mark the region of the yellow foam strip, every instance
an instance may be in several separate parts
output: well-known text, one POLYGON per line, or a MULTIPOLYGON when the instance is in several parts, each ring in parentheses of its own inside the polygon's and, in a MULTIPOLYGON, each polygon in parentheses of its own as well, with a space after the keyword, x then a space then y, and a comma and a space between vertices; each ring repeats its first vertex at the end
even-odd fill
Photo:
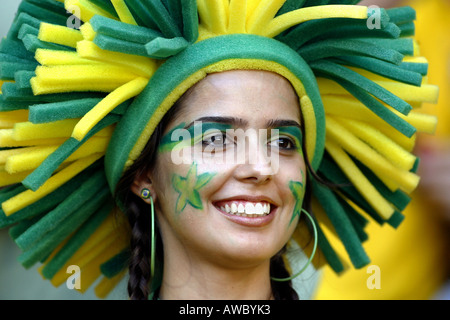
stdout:
POLYGON ((198 12, 200 19, 200 23, 209 31, 211 30, 212 20, 211 22, 211 17, 208 11, 207 6, 207 0, 197 0, 197 6, 198 12))
POLYGON ((6 216, 9 216, 22 209, 41 199, 58 188, 66 182, 85 169, 97 160, 102 157, 102 155, 96 154, 85 158, 78 160, 60 171, 51 177, 36 191, 27 190, 8 200, 2 203, 2 208, 6 216))
POLYGON ((40 64, 44 66, 63 65, 79 65, 94 64, 98 64, 98 62, 87 59, 80 57, 76 52, 66 51, 59 51, 44 49, 37 49, 35 54, 35 58, 40 64))
POLYGON ((293 26, 307 21, 316 19, 337 18, 367 19, 367 7, 363 6, 339 5, 327 5, 323 6, 309 7, 299 9, 286 13, 275 18, 269 23, 262 34, 263 35, 272 38, 284 31, 293 26))
POLYGON ((432 103, 436 104, 438 99, 439 93, 439 87, 435 85, 425 84, 420 87, 415 86, 397 82, 387 81, 373 81, 394 94, 400 98, 406 101, 425 102, 432 103))
POLYGON ((86 0, 65 0, 65 7, 67 11, 71 12, 84 22, 88 22, 95 15, 99 15, 107 17, 113 19, 117 20, 117 18, 112 15, 108 12, 90 2, 86 0))
POLYGON ((28 147, 26 148, 18 148, 14 149, 2 150, 0 152, 0 165, 3 164, 5 164, 8 158, 12 156, 22 154, 22 153, 33 152, 42 148, 43 147, 28 147))
POLYGON ((246 33, 246 16, 247 4, 247 0, 230 0, 229 8, 229 12, 228 33, 246 33))
POLYGON ((67 119, 49 123, 35 124, 28 122, 17 123, 14 128, 13 138, 19 141, 24 140, 37 139, 60 138, 69 137, 71 136, 71 132, 79 119, 67 119))
POLYGON ((427 64, 428 62, 428 61, 425 57, 421 56, 404 56, 403 61, 404 62, 416 63, 420 63, 427 64))
POLYGON ((113 232, 115 227, 114 223, 114 217, 111 213, 94 232, 89 238, 75 253, 66 263, 64 267, 63 267, 55 274, 51 280, 52 284, 57 287, 64 282, 68 275, 65 272, 68 266, 75 264, 81 267, 79 263, 81 259, 87 255, 98 246, 101 246, 102 240, 109 241, 108 238, 111 234, 111 238, 114 239, 114 234, 113 232))
POLYGON ((138 76, 125 68, 112 65, 99 65, 95 64, 92 65, 51 66, 53 67, 40 66, 36 68, 36 77, 31 78, 31 86, 35 95, 63 92, 80 91, 100 91, 109 92, 124 84, 129 82, 138 77, 138 76))
POLYGON ((211 31, 216 34, 225 34, 226 32, 228 19, 226 15, 226 11, 223 0, 206 0, 205 5, 206 11, 209 17, 211 31))
POLYGON ((248 33, 253 34, 257 34, 262 35, 264 32, 264 30, 271 20, 274 18, 276 14, 282 6, 286 0, 261 0, 247 22, 247 27, 248 33))
POLYGON ((60 66, 54 66, 50 67, 40 66, 36 68, 36 76, 38 78, 46 83, 53 84, 58 84, 62 82, 77 83, 81 84, 85 82, 95 81, 99 81, 111 83, 129 82, 138 76, 125 68, 112 65, 102 64, 101 65, 95 64, 93 65, 82 65, 60 66))
POLYGON ((3 187, 18 183, 19 183, 27 177, 31 172, 32 171, 18 173, 16 174, 10 174, 4 171, 0 171, 0 187, 3 187))
MULTIPOLYGON (((35 148, 34 150, 28 152, 10 156, 5 163, 5 169, 8 173, 12 174, 25 171, 30 171, 36 168, 52 153, 59 147, 57 146, 50 146, 48 147, 35 148)), ((105 153, 110 139, 106 138, 93 137, 87 141, 70 156, 63 163, 75 161, 93 154, 105 153)))
POLYGON ((29 114, 28 110, 13 110, 15 111, 10 111, 0 112, 0 119, 1 121, 14 122, 23 122, 28 120, 28 116, 29 114))
POLYGON ((107 261, 112 258, 118 253, 120 252, 118 248, 122 249, 125 246, 121 243, 120 238, 116 238, 116 241, 104 250, 101 254, 96 257, 85 267, 81 269, 82 279, 80 292, 83 293, 88 289, 101 274, 100 266, 107 261))
POLYGON ((77 46, 77 51, 80 57, 93 60, 98 61, 106 62, 114 65, 121 66, 126 68, 137 75, 144 77, 150 78, 158 68, 158 65, 155 60, 144 57, 137 56, 104 50, 100 48, 94 43, 90 41, 80 41, 77 46))
POLYGON ((119 17, 122 22, 134 25, 138 25, 137 24, 134 18, 124 0, 110 0, 113 5, 119 17))
POLYGON ((370 205, 371 205, 382 218, 386 220, 391 217, 395 210, 390 204, 377 190, 370 182, 351 159, 338 144, 330 140, 327 140, 326 145, 326 149, 334 159, 344 173, 370 205))
POLYGON ((90 130, 110 112, 116 107, 122 103, 140 94, 140 93, 146 86, 149 80, 145 78, 137 78, 122 86, 111 93, 100 102, 85 115, 76 125, 71 136, 80 141, 81 141, 90 130))
POLYGON ((57 25, 43 22, 40 26, 38 37, 41 40, 75 48, 77 42, 83 40, 83 37, 80 31, 75 29, 64 26, 57 25))
POLYGON ((410 193, 417 187, 420 178, 416 174, 399 168, 395 166, 373 149, 353 135, 353 134, 331 117, 328 117, 326 125, 327 137, 334 139, 338 143, 350 154, 354 156, 377 175, 382 180, 387 177, 398 185, 405 192, 410 193))
POLYGON ((127 273, 127 270, 124 270, 112 278, 103 277, 102 279, 95 288, 95 293, 97 297, 101 299, 105 299, 112 290, 114 289, 127 273))
POLYGON ((412 152, 415 146, 416 142, 417 134, 415 134, 410 138, 407 137, 391 126, 385 123, 376 127, 378 130, 388 137, 407 151, 412 152))
POLYGON ((387 159, 404 170, 411 170, 415 164, 416 157, 404 149, 373 127, 361 122, 353 120, 341 118, 333 118, 345 127, 357 137, 365 142, 387 159))
POLYGON ((95 39, 96 33, 92 27, 92 26, 90 23, 86 22, 80 28, 80 32, 81 32, 84 39, 85 40, 89 41, 93 41, 95 39))
POLYGON ((257 8, 260 1, 261 0, 247 0, 247 17, 246 21, 248 21, 253 14, 256 9, 257 8))
POLYGON ((14 133, 14 129, 0 129, 0 147, 22 147, 31 146, 52 145, 56 145, 61 144, 68 139, 64 138, 44 139, 34 139, 28 140, 18 141, 13 138, 14 133))

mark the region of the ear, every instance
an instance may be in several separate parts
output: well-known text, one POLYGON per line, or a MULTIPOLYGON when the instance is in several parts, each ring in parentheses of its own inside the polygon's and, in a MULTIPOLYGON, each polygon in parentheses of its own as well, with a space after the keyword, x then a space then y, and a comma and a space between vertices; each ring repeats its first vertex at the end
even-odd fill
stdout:
POLYGON ((148 199, 144 199, 141 194, 143 189, 147 189, 149 190, 154 202, 156 201, 156 192, 155 192, 149 172, 145 171, 140 174, 136 175, 136 176, 131 186, 131 191, 139 197, 144 201, 150 205, 152 200, 148 199))

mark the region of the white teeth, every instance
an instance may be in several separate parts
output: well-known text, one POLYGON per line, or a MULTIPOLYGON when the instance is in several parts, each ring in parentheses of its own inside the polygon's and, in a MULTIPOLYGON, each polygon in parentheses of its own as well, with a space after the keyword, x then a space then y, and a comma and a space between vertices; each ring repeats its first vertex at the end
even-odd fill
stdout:
POLYGON ((258 202, 256 203, 249 202, 241 203, 232 202, 230 205, 226 204, 220 207, 221 210, 227 213, 240 216, 247 215, 250 217, 264 216, 270 213, 270 203, 262 203, 258 202))

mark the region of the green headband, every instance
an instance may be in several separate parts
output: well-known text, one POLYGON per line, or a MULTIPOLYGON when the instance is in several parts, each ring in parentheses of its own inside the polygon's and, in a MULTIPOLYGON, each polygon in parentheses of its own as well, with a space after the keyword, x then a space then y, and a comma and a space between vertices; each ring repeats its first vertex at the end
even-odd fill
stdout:
MULTIPOLYGON (((419 178, 415 173, 419 161, 412 153, 417 132, 433 133, 437 120, 420 112, 421 103, 437 101, 438 89, 427 83, 427 64, 413 38, 415 13, 410 7, 373 11, 363 6, 353 6, 359 1, 259 0, 23 0, 7 36, 0 43, 0 178, 2 209, 0 216, 0 228, 11 227, 10 234, 23 252, 19 259, 26 268, 43 262, 41 273, 56 286, 65 282, 67 265, 80 265, 84 276, 82 292, 103 274, 103 279, 96 288, 98 296, 105 296, 126 272, 129 243, 128 225, 124 215, 116 215, 112 191, 125 170, 137 159, 158 123, 183 93, 210 73, 239 69, 272 71, 288 79, 297 93, 305 122, 307 156, 318 175, 329 182, 347 186, 338 191, 326 188, 312 179, 314 214, 318 226, 319 250, 328 264, 337 272, 344 271, 345 257, 339 257, 334 250, 330 235, 335 233, 344 246, 354 267, 359 268, 370 262, 361 244, 367 237, 363 228, 370 220, 397 227, 403 219, 402 211, 410 201, 409 195, 417 186, 419 178)), ((304 229, 294 233, 293 239, 300 244, 304 229)))

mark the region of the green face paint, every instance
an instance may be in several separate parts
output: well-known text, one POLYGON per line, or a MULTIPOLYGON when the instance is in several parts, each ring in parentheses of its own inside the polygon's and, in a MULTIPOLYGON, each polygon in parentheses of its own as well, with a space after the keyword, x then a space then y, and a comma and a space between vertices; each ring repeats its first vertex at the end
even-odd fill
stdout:
POLYGON ((204 173, 200 175, 197 175, 197 165, 194 161, 188 171, 186 178, 175 174, 173 176, 172 181, 174 188, 179 194, 176 204, 176 213, 178 214, 182 212, 186 206, 188 204, 197 209, 203 209, 201 198, 199 192, 199 190, 207 184, 213 177, 216 173, 204 173))
POLYGON ((299 153, 302 153, 302 147, 303 135, 301 129, 297 126, 284 126, 280 127, 273 128, 273 131, 277 130, 278 134, 276 135, 271 135, 271 142, 272 142, 278 139, 280 149, 289 150, 298 150, 299 153), (293 145, 289 147, 283 147, 280 143, 284 144, 289 142, 293 145))
POLYGON ((187 147, 191 147, 196 145, 201 142, 203 143, 208 137, 216 136, 220 134, 225 135, 227 130, 232 129, 232 126, 229 124, 213 122, 200 122, 195 122, 187 128, 185 123, 182 123, 174 128, 162 137, 158 150, 160 152, 175 151, 187 147))
POLYGON ((296 181, 290 181, 289 183, 289 187, 296 201, 295 204, 291 219, 289 223, 289 227, 293 221, 294 221, 296 217, 300 218, 302 210, 302 207, 304 196, 305 191, 303 182, 304 180, 304 175, 302 170, 302 174, 303 178, 302 182, 296 181))

